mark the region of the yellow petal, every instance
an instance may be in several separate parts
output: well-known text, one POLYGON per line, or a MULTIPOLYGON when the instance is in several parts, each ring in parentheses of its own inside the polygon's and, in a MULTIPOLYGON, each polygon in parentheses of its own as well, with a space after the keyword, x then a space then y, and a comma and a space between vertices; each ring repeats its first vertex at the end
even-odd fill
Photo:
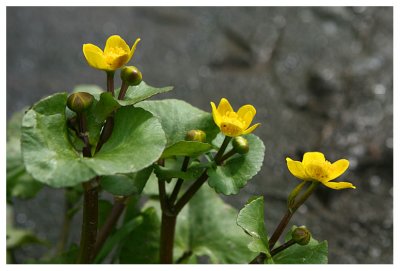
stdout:
POLYGON ((254 131, 256 128, 260 126, 260 123, 258 123, 245 130, 242 134, 248 134, 254 131))
POLYGON ((335 179, 341 175, 348 169, 349 165, 349 161, 346 159, 340 159, 331 165, 331 167, 330 180, 331 180, 335 179))
POLYGON ((245 105, 240 108, 239 109, 237 113, 238 117, 245 121, 245 128, 249 127, 253 119, 256 114, 256 109, 251 105, 245 105))
POLYGON ((292 175, 293 175, 298 178, 304 180, 308 180, 305 170, 302 163, 298 161, 295 161, 290 158, 286 158, 287 164, 287 166, 292 175))
POLYGON ((131 59, 134 54, 134 53, 136 49, 137 44, 139 43, 141 39, 139 38, 137 38, 130 51, 129 57, 128 61, 131 59))
POLYGON ((108 65, 106 63, 104 55, 102 50, 98 47, 92 44, 84 44, 83 47, 83 52, 85 57, 87 61, 90 66, 97 69, 106 70, 108 69, 108 65))
POLYGON ((228 112, 233 112, 233 108, 231 106, 229 102, 226 98, 222 98, 220 101, 220 102, 217 109, 221 116, 227 115, 225 114, 228 112))
POLYGON ((322 184, 332 189, 339 190, 344 189, 351 188, 355 189, 356 188, 352 183, 346 182, 322 182, 322 184))
POLYGON ((320 163, 324 163, 326 160, 323 153, 317 152, 307 152, 303 155, 303 159, 302 162, 304 166, 306 166, 310 164, 320 163))
POLYGON ((211 102, 212 112, 212 114, 214 121, 218 127, 220 127, 221 121, 221 117, 217 109, 215 104, 213 103, 215 102, 211 102))
POLYGON ((107 39, 106 44, 104 51, 105 54, 108 54, 117 48, 121 48, 125 53, 129 55, 130 53, 130 49, 129 47, 123 39, 118 35, 115 35, 111 36, 107 39))

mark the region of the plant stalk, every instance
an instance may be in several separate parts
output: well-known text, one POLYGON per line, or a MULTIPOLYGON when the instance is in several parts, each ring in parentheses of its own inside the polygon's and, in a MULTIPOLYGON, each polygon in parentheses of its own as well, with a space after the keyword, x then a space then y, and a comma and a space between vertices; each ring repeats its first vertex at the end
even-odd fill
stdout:
MULTIPOLYGON (((96 241, 97 234, 98 212, 98 176, 86 182, 82 183, 84 191, 82 228, 81 232, 80 249, 79 256, 77 262, 83 264, 90 264, 94 257, 94 248, 96 241)), ((82 136, 84 140, 85 145, 82 151, 84 157, 91 157, 91 148, 87 134, 87 130, 86 117, 84 113, 77 115, 79 122, 79 128, 82 136)))
POLYGON ((316 188, 318 184, 318 182, 312 182, 311 184, 306 191, 300 198, 297 202, 294 203, 291 209, 288 209, 275 230, 269 241, 269 247, 271 251, 286 227, 290 220, 293 215, 300 206, 306 201, 316 188))
POLYGON ((174 263, 179 264, 180 264, 184 262, 186 260, 191 256, 192 256, 193 252, 191 250, 189 251, 185 251, 179 259, 174 263))
MULTIPOLYGON (((207 170, 204 170, 201 176, 192 184, 178 201, 175 206, 168 204, 170 202, 166 194, 164 180, 158 180, 160 203, 162 211, 161 235, 160 242, 160 263, 165 264, 173 264, 173 252, 175 228, 177 216, 183 208, 200 188, 208 178, 207 170)), ((224 153, 226 148, 228 145, 231 138, 226 136, 214 159, 218 166, 223 161, 221 158, 224 153)), ((176 197, 182 184, 178 184, 178 189, 175 185, 174 191, 175 189, 174 197, 176 197)), ((181 168, 187 167, 190 160, 185 158, 187 165, 186 165, 185 160, 181 168)))
POLYGON ((219 165, 223 162, 222 158, 225 151, 229 143, 232 138, 232 137, 225 136, 224 140, 222 144, 214 158, 214 161, 219 165))
POLYGON ((273 256, 286 249, 290 247, 295 244, 297 244, 295 243, 297 242, 292 239, 290 239, 290 240, 286 242, 280 246, 276 248, 271 251, 271 256, 273 256))
MULTIPOLYGON (((175 206, 173 207, 172 211, 177 215, 189 201, 200 188, 202 184, 206 182, 208 178, 207 169, 202 173, 202 174, 188 189, 177 202, 175 206)), ((232 138, 227 136, 225 136, 225 138, 222 144, 217 153, 214 157, 214 161, 215 161, 217 165, 219 165, 223 162, 222 158, 227 146, 232 138)))
MULTIPOLYGON (((293 204, 292 208, 288 208, 286 212, 282 218, 279 224, 273 233, 270 239, 269 240, 269 247, 270 251, 273 251, 273 249, 276 243, 282 234, 284 230, 289 222, 291 218, 298 208, 305 202, 318 186, 319 182, 312 182, 311 184, 304 193, 299 199, 298 201, 293 204)), ((261 253, 253 259, 250 263, 261 264, 263 263, 266 257, 265 253, 261 253)))
POLYGON ((173 262, 173 256, 174 238, 177 215, 169 215, 163 211, 162 216, 161 228, 160 249, 160 263, 163 264, 172 264, 173 262))
POLYGON ((234 149, 231 149, 231 150, 221 157, 221 162, 219 163, 221 163, 237 153, 234 149))
POLYGON ((124 80, 122 83, 118 97, 119 100, 123 100, 125 96, 127 90, 129 86, 124 80))
POLYGON ((261 253, 255 257, 251 262, 248 263, 250 264, 264 264, 264 262, 266 258, 266 254, 265 253, 261 253))
MULTIPOLYGON (((169 205, 172 206, 173 206, 176 200, 182 185, 184 180, 180 178, 177 181, 169 199, 169 205)), ((182 172, 186 172, 189 164, 190 158, 191 157, 186 156, 185 157, 182 164, 181 170, 182 172)))
POLYGON ((95 152, 96 154, 100 150, 103 145, 110 137, 112 133, 114 125, 114 113, 113 113, 108 117, 107 118, 105 124, 103 128, 98 142, 96 148, 95 152))
POLYGON ((107 92, 110 92, 112 95, 113 96, 115 95, 114 90, 114 76, 115 72, 113 71, 108 71, 106 72, 107 74, 107 92))
POLYGON ((80 248, 78 263, 83 264, 87 264, 91 263, 94 257, 95 246, 97 234, 98 214, 98 177, 96 177, 90 181, 83 183, 84 193, 83 218, 81 235, 80 248))

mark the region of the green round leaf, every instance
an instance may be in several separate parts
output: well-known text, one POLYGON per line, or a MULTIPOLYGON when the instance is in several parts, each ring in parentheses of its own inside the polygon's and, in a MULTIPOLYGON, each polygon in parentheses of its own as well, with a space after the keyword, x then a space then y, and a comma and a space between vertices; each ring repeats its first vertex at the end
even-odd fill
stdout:
MULTIPOLYGON (((250 149, 248 153, 244 155, 240 155, 236 154, 223 163, 223 165, 211 168, 208 171, 209 178, 208 183, 215 191, 226 195, 237 194, 241 188, 243 188, 252 177, 256 175, 261 168, 263 162, 265 149, 263 142, 256 136, 252 134, 243 136, 248 140, 248 142, 250 149)), ((214 142, 216 146, 220 146, 223 139, 220 133, 214 142)), ((228 148, 226 152, 230 151, 228 146, 228 148)))
POLYGON ((98 175, 110 175, 118 173, 127 173, 136 172, 147 167, 159 159, 164 149, 166 141, 164 132, 158 119, 153 117, 151 113, 141 108, 136 108, 132 106, 121 107, 115 114, 114 126, 112 134, 108 141, 104 144, 100 151, 92 158, 85 158, 85 163, 91 167, 98 175))
POLYGON ((237 224, 249 235, 254 239, 248 246, 251 251, 259 253, 262 252, 268 255, 271 253, 269 253, 268 238, 266 232, 264 218, 264 200, 262 196, 254 199, 247 203, 244 208, 240 210, 237 219, 237 224))
POLYGON ((155 209, 153 208, 147 208, 141 215, 135 218, 140 224, 134 228, 134 233, 126 237, 122 244, 121 252, 119 256, 120 263, 125 264, 155 264, 159 263, 159 254, 160 222, 155 209))
MULTIPOLYGON (((171 86, 164 87, 162 88, 158 88, 147 85, 143 80, 139 85, 135 86, 131 86, 127 89, 124 100, 118 100, 118 103, 123 106, 129 105, 133 105, 139 102, 149 98, 157 94, 167 92, 173 89, 173 87, 171 86)), ((121 89, 116 89, 115 92, 115 96, 118 97, 120 90, 121 89)))
POLYGON ((65 110, 67 98, 67 93, 58 93, 43 99, 33 106, 25 115, 23 119, 21 141, 23 158, 27 171, 37 180, 54 187, 60 187, 71 186, 90 179, 97 174, 85 164, 83 157, 76 152, 69 141, 66 124, 65 115, 65 110))
POLYGON ((212 149, 213 148, 211 144, 193 141, 180 141, 170 146, 165 149, 162 155, 162 158, 168 158, 174 156, 183 156, 196 157, 212 149))
POLYGON ((113 133, 109 140, 105 143, 100 151, 92 158, 84 157, 73 148, 69 139, 65 116, 65 109, 67 97, 67 93, 60 93, 48 97, 35 104, 25 115, 23 119, 21 138, 24 162, 27 170, 35 179, 54 187, 61 187, 72 186, 88 180, 97 175, 110 175, 118 173, 132 173, 147 167, 157 160, 162 154, 166 141, 160 122, 148 112, 141 108, 135 108, 131 106, 122 108, 116 112, 113 133))
POLYGON ((209 256, 212 263, 248 263, 255 254, 247 250, 246 245, 249 241, 247 237, 241 233, 241 229, 237 226, 235 222, 238 212, 232 207, 225 203, 213 190, 206 186, 203 186, 192 199, 187 208, 186 213, 189 231, 189 235, 187 241, 185 251, 191 248, 194 254, 201 256, 205 255, 209 256))
POLYGON ((168 147, 180 141, 184 140, 187 132, 196 129, 203 130, 206 134, 206 140, 209 144, 213 140, 219 131, 219 129, 215 124, 210 113, 201 110, 181 100, 169 99, 159 101, 148 101, 142 102, 136 105, 149 111, 159 118, 165 132, 167 139, 167 145, 168 147))

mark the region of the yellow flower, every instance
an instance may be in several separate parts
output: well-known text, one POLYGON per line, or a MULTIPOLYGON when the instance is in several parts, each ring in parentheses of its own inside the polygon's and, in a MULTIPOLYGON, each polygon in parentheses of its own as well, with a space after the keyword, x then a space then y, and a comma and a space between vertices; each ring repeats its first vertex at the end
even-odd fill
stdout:
POLYGON ((103 52, 99 47, 92 44, 83 44, 83 52, 85 57, 87 61, 90 66, 96 69, 107 71, 114 71, 126 64, 132 57, 135 51, 137 45, 141 38, 137 38, 131 49, 129 47, 125 41, 118 35, 114 35, 107 38, 106 45, 103 52))
POLYGON ((223 134, 230 137, 234 137, 239 136, 243 134, 249 134, 260 125, 260 122, 248 128, 250 125, 256 113, 256 109, 251 105, 245 105, 240 108, 237 113, 233 110, 230 104, 226 98, 222 98, 217 108, 213 102, 211 102, 212 112, 213 117, 214 121, 220 129, 223 134))
POLYGON ((291 173, 296 177, 305 181, 317 181, 330 188, 338 190, 348 188, 356 188, 352 183, 346 182, 331 182, 331 180, 335 179, 341 175, 346 171, 349 166, 349 161, 346 159, 341 159, 333 163, 333 164, 326 160, 323 153, 317 152, 308 152, 304 154, 302 162, 298 161, 295 161, 290 158, 286 158, 288 168, 291 173))

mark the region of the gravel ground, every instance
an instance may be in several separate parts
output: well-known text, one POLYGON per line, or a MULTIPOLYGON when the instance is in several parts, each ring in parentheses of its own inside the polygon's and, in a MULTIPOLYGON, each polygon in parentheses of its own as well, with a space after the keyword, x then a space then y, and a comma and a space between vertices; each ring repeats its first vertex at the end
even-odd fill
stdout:
MULTIPOLYGON (((332 191, 322 187, 293 218, 293 224, 307 224, 317 239, 327 239, 329 243, 329 263, 393 263, 393 8, 367 7, 305 7, 301 8, 279 7, 214 7, 190 8, 186 7, 78 8, 24 8, 8 7, 7 15, 7 116, 49 94, 72 89, 76 84, 91 83, 104 86, 105 80, 103 74, 88 67, 82 55, 81 47, 83 43, 103 44, 110 34, 119 34, 131 44, 138 36, 142 39, 132 62, 143 72, 145 81, 154 86, 174 85, 174 91, 158 98, 179 98, 205 110, 210 110, 209 102, 226 96, 236 108, 249 102, 257 108, 256 121, 263 124, 255 133, 262 138, 266 146, 266 155, 261 172, 237 195, 223 198, 239 209, 251 195, 264 194, 266 201, 266 217, 268 229, 273 230, 284 210, 286 195, 298 183, 286 169, 285 157, 301 158, 302 152, 316 150, 324 152, 330 161, 349 157, 352 166, 343 179, 353 182, 357 186, 356 190, 332 191)), ((27 201, 16 200, 14 208, 16 221, 19 226, 31 228, 41 236, 55 241, 59 232, 63 194, 53 189, 44 189, 35 199, 27 201)), ((30 257, 39 257, 44 251, 41 247, 31 246, 17 251, 16 258, 21 262, 30 257)), ((77 240, 78 223, 72 238, 77 240)))

